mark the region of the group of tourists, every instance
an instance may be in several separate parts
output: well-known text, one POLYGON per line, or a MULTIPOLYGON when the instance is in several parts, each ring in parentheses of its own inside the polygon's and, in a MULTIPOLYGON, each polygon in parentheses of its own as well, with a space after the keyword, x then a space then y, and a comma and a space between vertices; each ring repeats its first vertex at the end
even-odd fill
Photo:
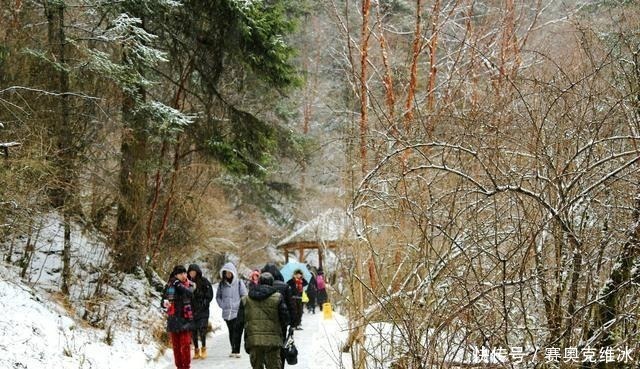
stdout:
MULTIPOLYGON (((252 270, 246 281, 241 280, 236 268, 232 263, 226 263, 220 270, 220 282, 214 298, 222 311, 222 317, 228 327, 231 350, 229 357, 240 358, 240 347, 243 334, 245 350, 249 355, 252 369, 284 369, 285 352, 282 348, 287 336, 293 334, 293 329, 300 331, 305 302, 309 313, 315 313, 316 305, 320 306, 328 300, 323 272, 312 267, 311 277, 309 281, 304 278, 302 270, 294 270, 292 278, 285 282, 283 275, 275 264, 268 263, 261 269, 252 270)), ((209 317, 209 306, 215 295, 211 282, 205 278, 198 264, 190 264, 187 270, 182 265, 174 266, 163 292, 162 306, 167 314, 167 331, 170 336, 174 354, 174 361, 177 369, 189 369, 191 364, 191 343, 194 348, 193 359, 203 359, 207 357, 206 339, 209 317)))

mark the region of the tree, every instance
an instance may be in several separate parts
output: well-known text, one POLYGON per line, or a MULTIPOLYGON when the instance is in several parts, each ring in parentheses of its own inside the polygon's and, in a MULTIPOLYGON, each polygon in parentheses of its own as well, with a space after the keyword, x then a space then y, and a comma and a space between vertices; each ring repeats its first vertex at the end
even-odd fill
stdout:
POLYGON ((72 214, 71 205, 72 190, 74 186, 76 177, 75 170, 78 147, 74 143, 77 137, 74 133, 70 117, 71 113, 69 99, 70 85, 67 59, 68 49, 66 33, 65 15, 66 5, 64 0, 43 3, 48 24, 48 40, 55 62, 54 66, 58 79, 52 79, 51 91, 58 91, 58 119, 54 121, 53 136, 56 143, 56 154, 55 159, 57 170, 57 176, 56 187, 52 189, 51 197, 54 208, 60 209, 63 215, 64 231, 63 262, 62 282, 61 291, 68 295, 71 272, 71 218, 72 214))
MULTIPOLYGON (((353 214, 366 221, 363 238, 374 264, 374 278, 366 275, 367 260, 361 257, 362 248, 345 253, 360 265, 349 264, 353 296, 358 288, 365 289, 364 303, 348 295, 355 327, 390 325, 391 335, 385 334, 386 352, 354 338, 354 349, 373 347, 353 365, 391 363, 399 368, 443 367, 467 364, 473 359, 472 347, 525 347, 532 361, 536 351, 548 348, 637 346, 636 334, 626 317, 639 309, 633 288, 635 251, 637 148, 636 78, 630 61, 637 52, 637 42, 625 37, 635 21, 618 23, 622 32, 610 34, 597 29, 594 15, 579 7, 568 11, 541 3, 532 8, 523 2, 508 2, 504 11, 493 2, 434 2, 422 4, 432 13, 413 14, 405 2, 381 2, 389 31, 400 28, 410 35, 415 17, 423 16, 432 27, 420 27, 417 38, 426 40, 430 58, 416 57, 409 38, 403 35, 386 46, 387 56, 380 59, 370 50, 367 61, 369 70, 387 70, 384 60, 404 60, 391 66, 409 88, 397 94, 406 97, 415 91, 413 115, 397 136, 385 117, 389 99, 385 73, 375 73, 367 81, 366 93, 370 100, 369 119, 372 135, 369 148, 382 148, 359 185, 352 203, 353 214), (548 43, 549 34, 562 35, 561 42, 548 43), (416 64, 415 86, 412 70, 416 64), (557 22, 566 15, 568 22, 557 22)), ((362 14, 346 2, 335 8, 345 10, 344 19, 362 14)), ((356 42, 357 31, 347 29, 344 45, 356 42)), ((625 19, 636 19, 625 4, 611 13, 625 12, 625 19)), ((352 68, 344 80, 353 81, 352 68)))
MULTIPOLYGON (((157 63, 166 61, 164 53, 154 48, 151 44, 156 37, 145 30, 143 20, 132 16, 125 12, 118 15, 113 21, 113 26, 105 32, 103 36, 107 42, 114 42, 122 46, 122 60, 120 64, 111 63, 109 55, 98 50, 91 50, 94 70, 105 72, 121 89, 123 94, 122 107, 123 128, 121 143, 121 155, 119 181, 119 196, 117 221, 114 237, 114 245, 117 265, 124 271, 131 272, 144 265, 148 253, 144 236, 144 218, 147 208, 148 183, 149 133, 154 133, 162 136, 173 137, 192 121, 192 118, 160 102, 147 100, 147 89, 153 83, 147 76, 149 70, 157 63)), ((144 10, 135 3, 123 3, 123 10, 139 16, 144 10)), ((158 2, 158 6, 172 7, 176 3, 158 2)))
MULTIPOLYGON (((129 25, 128 36, 119 36, 113 39, 123 40, 124 54, 120 69, 110 66, 108 75, 116 75, 125 95, 123 114, 126 129, 123 137, 118 220, 115 241, 121 267, 128 272, 144 264, 146 257, 155 255, 166 230, 180 164, 186 157, 181 148, 195 145, 195 150, 207 154, 221 163, 232 173, 263 178, 274 154, 283 153, 283 147, 295 145, 294 139, 285 139, 286 131, 240 108, 241 102, 225 96, 233 91, 221 90, 219 85, 223 79, 234 78, 224 83, 245 83, 249 80, 260 85, 259 89, 282 89, 298 84, 295 69, 288 63, 293 51, 282 39, 294 24, 285 18, 291 7, 286 0, 269 4, 228 1, 202 2, 193 1, 158 13, 144 7, 123 8, 139 18, 127 17, 131 20, 145 19, 134 27, 129 25), (162 103, 149 104, 145 102, 149 94, 156 95, 176 112, 186 107, 196 119, 183 136, 178 136, 182 129, 174 131, 168 136, 160 129, 162 120, 153 122, 160 115, 153 113, 162 103), (169 145, 173 145, 174 157, 169 184, 161 191, 162 182, 161 167, 169 145), (146 75, 156 76, 174 88, 171 96, 146 84, 146 75), (154 182, 154 191, 149 204, 149 167, 159 159, 154 182), (165 199, 162 212, 156 212, 162 191, 165 199), (149 51, 153 45, 168 52, 162 55, 149 51), (155 65, 152 59, 164 61, 163 65, 155 65), (241 75, 246 81, 237 81, 235 75, 241 75), (161 40, 156 40, 152 33, 162 35, 161 40), (157 140, 148 135, 149 131, 156 134, 157 140)), ((108 64, 105 57, 101 57, 101 63, 108 64)), ((110 32, 123 27, 117 25, 110 32)))

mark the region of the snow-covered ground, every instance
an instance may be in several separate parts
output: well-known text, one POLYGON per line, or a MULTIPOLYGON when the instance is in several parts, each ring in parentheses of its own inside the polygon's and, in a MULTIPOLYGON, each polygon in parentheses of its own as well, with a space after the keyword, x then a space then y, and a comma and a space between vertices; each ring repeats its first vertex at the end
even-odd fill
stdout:
MULTIPOLYGON (((123 327, 113 328, 113 339, 110 343, 106 331, 90 327, 79 319, 71 317, 66 309, 51 296, 41 295, 37 290, 20 283, 18 278, 10 279, 19 270, 2 265, 0 269, 0 308, 3 312, 0 316, 0 348, 3 353, 0 357, 0 368, 31 369, 83 369, 116 369, 127 368, 168 369, 173 368, 173 354, 171 349, 166 349, 162 355, 159 345, 151 339, 152 330, 127 330, 123 327)), ((340 352, 340 346, 347 338, 347 320, 334 312, 333 319, 325 320, 321 313, 303 315, 303 331, 295 331, 295 339, 299 352, 299 361, 296 367, 300 369, 342 368, 350 369, 350 356, 340 352)), ((195 369, 250 368, 248 356, 244 351, 241 358, 228 358, 230 348, 227 329, 221 318, 221 313, 214 301, 211 306, 211 322, 215 330, 208 337, 208 358, 204 360, 194 360, 191 366, 195 369)))
MULTIPOLYGON (((347 320, 338 314, 333 313, 333 319, 325 320, 321 311, 315 314, 304 313, 302 324, 303 330, 294 332, 294 338, 299 352, 298 363, 291 368, 306 369, 351 369, 351 360, 349 354, 341 353, 340 347, 347 337, 347 320)), ((241 358, 229 358, 230 346, 226 324, 220 319, 221 313, 213 301, 211 320, 213 325, 221 328, 207 337, 208 357, 203 360, 193 360, 191 367, 195 369, 215 369, 250 368, 249 355, 244 352, 244 341, 241 350, 241 358)), ((168 349, 163 358, 164 365, 159 365, 158 369, 174 369, 172 351, 168 349)))
POLYGON ((64 369, 90 368, 99 369, 124 368, 147 368, 149 362, 159 356, 159 346, 151 338, 150 332, 138 332, 115 327, 108 330, 98 329, 91 327, 80 319, 73 317, 61 302, 56 301, 56 297, 29 287, 20 282, 18 269, 1 265, 0 270, 1 277, 0 282, 0 330, 0 368, 27 369, 49 368, 64 369))
POLYGON ((83 233, 80 226, 74 226, 72 232, 71 276, 68 297, 60 294, 64 229, 60 217, 54 212, 33 217, 33 234, 20 236, 1 244, 0 283, 0 368, 57 369, 72 369, 151 368, 164 351, 156 338, 162 327, 162 314, 159 310, 159 294, 152 289, 144 276, 125 275, 111 271, 108 249, 99 238, 83 233), (33 250, 32 255, 24 250, 33 250))
MULTIPOLYGON (((13 244, 10 264, 0 261, 0 369, 173 369, 173 352, 158 341, 164 329, 164 317, 159 307, 160 295, 150 287, 144 276, 126 275, 111 272, 108 250, 100 240, 81 232, 80 227, 74 227, 72 234, 72 277, 69 297, 60 294, 62 242, 63 231, 59 217, 55 214, 49 214, 33 221, 39 224, 39 230, 30 237, 20 237, 13 244), (21 278, 20 260, 25 254, 27 243, 35 250, 25 269, 25 277, 21 278)), ((347 320, 334 312, 334 319, 324 320, 321 313, 304 314, 302 331, 296 331, 295 338, 299 353, 299 362, 295 367, 300 369, 341 368, 350 369, 350 354, 341 354, 339 348, 347 336, 347 320)), ((211 305, 211 322, 214 329, 208 336, 209 357, 205 360, 194 360, 191 368, 250 368, 248 356, 244 351, 240 359, 227 357, 230 351, 227 328, 221 318, 221 312, 214 301, 211 305)), ((1 255, 4 261, 10 248, 5 243, 1 255)))

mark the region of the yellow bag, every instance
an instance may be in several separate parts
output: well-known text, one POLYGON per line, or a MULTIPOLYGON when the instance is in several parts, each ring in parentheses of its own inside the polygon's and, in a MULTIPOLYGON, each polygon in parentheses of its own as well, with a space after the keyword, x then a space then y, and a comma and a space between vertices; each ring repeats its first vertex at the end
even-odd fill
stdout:
POLYGON ((302 302, 304 303, 308 303, 309 301, 309 299, 306 293, 306 291, 303 291, 302 298, 302 302))

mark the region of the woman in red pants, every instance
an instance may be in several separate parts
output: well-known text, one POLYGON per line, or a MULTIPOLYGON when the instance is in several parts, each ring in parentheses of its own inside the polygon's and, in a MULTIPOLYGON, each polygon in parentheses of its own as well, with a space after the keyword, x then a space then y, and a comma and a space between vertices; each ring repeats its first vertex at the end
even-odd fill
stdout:
POLYGON ((182 265, 174 267, 163 294, 163 305, 167 310, 167 331, 170 335, 174 353, 174 361, 177 369, 190 369, 191 356, 190 349, 193 314, 191 305, 191 301, 195 287, 195 283, 191 282, 187 277, 187 271, 182 265))

